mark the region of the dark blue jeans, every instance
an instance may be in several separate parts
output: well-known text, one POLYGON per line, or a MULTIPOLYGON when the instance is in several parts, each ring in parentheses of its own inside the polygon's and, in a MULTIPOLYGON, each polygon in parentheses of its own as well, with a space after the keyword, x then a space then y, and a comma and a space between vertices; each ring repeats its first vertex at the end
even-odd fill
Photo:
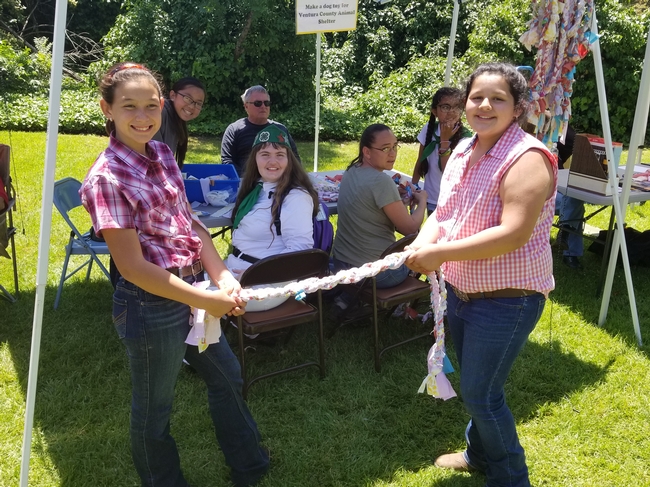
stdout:
POLYGON ((585 207, 585 203, 578 199, 563 195, 558 192, 556 196, 556 212, 559 216, 558 224, 561 226, 567 226, 580 233, 567 232, 567 239, 568 249, 563 251, 563 256, 574 256, 581 257, 584 251, 583 244, 583 238, 581 234, 583 230, 585 207))
POLYGON ((478 299, 464 302, 448 287, 448 323, 460 367, 460 387, 464 404, 471 417, 466 430, 467 449, 464 454, 468 464, 486 473, 488 487, 530 487, 524 451, 519 441, 513 417, 505 401, 504 385, 514 362, 542 314, 546 300, 541 293, 519 298, 478 299))
POLYGON ((253 485, 265 474, 269 465, 268 455, 260 445, 261 438, 255 422, 241 394, 242 382, 239 363, 223 335, 218 343, 211 345, 200 355, 197 347, 184 344, 190 329, 189 322, 190 309, 187 305, 151 294, 120 277, 114 294, 113 319, 116 330, 127 351, 130 367, 132 386, 132 400, 130 434, 133 461, 144 487, 188 487, 181 470, 176 443, 170 432, 170 419, 176 381, 184 358, 195 368, 207 385, 208 403, 217 438, 231 472, 232 481, 237 486, 253 485))

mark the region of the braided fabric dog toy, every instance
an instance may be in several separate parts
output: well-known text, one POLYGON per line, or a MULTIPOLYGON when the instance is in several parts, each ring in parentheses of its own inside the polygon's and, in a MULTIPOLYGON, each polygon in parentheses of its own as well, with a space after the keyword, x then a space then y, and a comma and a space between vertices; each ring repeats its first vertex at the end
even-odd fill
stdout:
MULTIPOLYGON (((407 250, 402 252, 391 254, 378 261, 367 263, 360 267, 342 270, 335 274, 321 278, 311 278, 296 282, 290 283, 283 287, 272 288, 242 289, 239 295, 243 301, 258 300, 279 297, 294 296, 298 300, 304 299, 307 294, 322 290, 329 290, 340 284, 353 284, 374 276, 387 269, 395 269, 401 266, 413 251, 407 250)), ((449 372, 454 370, 446 357, 444 341, 445 337, 443 320, 446 307, 446 291, 444 278, 441 271, 430 273, 429 278, 431 285, 431 303, 434 314, 434 330, 435 342, 429 352, 427 361, 428 367, 428 374, 419 389, 420 394, 426 390, 428 394, 445 400, 457 396, 445 375, 445 371, 449 372)))

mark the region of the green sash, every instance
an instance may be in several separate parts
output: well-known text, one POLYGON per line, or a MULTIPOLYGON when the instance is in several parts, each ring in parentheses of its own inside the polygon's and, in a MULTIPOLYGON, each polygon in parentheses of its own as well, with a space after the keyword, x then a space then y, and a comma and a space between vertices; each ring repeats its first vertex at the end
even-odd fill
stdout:
POLYGON ((233 220, 233 229, 236 229, 241 221, 250 211, 256 203, 259 197, 263 184, 260 180, 250 193, 244 198, 239 206, 236 214, 233 220))
MULTIPOLYGON (((440 142, 440 138, 436 135, 434 130, 431 142, 425 147, 420 158, 417 162, 419 163, 423 160, 428 158, 428 156, 432 154, 436 146, 438 146, 440 142)), ((464 138, 470 137, 474 134, 464 126, 460 127, 461 133, 461 139, 464 138)), ((438 126, 436 122, 436 128, 438 126)))

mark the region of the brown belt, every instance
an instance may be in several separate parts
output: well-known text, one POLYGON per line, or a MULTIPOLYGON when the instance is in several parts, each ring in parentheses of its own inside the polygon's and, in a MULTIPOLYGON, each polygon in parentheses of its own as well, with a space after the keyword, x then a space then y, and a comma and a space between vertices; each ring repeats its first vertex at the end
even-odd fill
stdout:
POLYGON ((474 299, 504 298, 512 298, 523 297, 536 294, 539 292, 530 290, 509 288, 496 290, 488 292, 466 293, 450 285, 454 292, 461 301, 467 302, 474 299))
POLYGON ((166 269, 169 272, 177 276, 177 277, 184 278, 190 276, 196 276, 201 273, 204 269, 201 260, 197 260, 191 265, 178 268, 179 267, 174 267, 166 269))

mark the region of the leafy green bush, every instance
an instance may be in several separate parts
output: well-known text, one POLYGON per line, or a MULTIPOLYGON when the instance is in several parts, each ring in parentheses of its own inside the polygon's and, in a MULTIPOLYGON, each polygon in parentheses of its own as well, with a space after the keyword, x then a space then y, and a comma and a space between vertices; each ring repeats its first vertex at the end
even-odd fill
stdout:
POLYGON ((43 93, 48 89, 51 63, 51 46, 46 38, 36 38, 36 45, 38 51, 34 53, 29 48, 19 49, 14 47, 7 40, 0 40, 0 84, 3 93, 43 93))
MULTIPOLYGON (((93 64, 81 84, 65 78, 61 107, 61 131, 73 133, 103 133, 103 119, 98 106, 94 78, 114 62, 128 59, 145 62, 169 81, 191 74, 205 82, 208 90, 207 103, 200 117, 188 126, 193 134, 221 135, 229 123, 244 116, 239 96, 250 84, 266 84, 274 102, 272 118, 286 124, 296 139, 314 138, 313 36, 295 36, 292 2, 269 0, 183 1, 153 2, 146 0, 126 0, 124 12, 104 40, 108 49, 102 62, 93 64)), ((360 0, 357 31, 325 34, 322 63, 320 137, 324 140, 355 140, 369 123, 380 122, 390 125, 401 140, 412 141, 427 120, 431 98, 444 81, 452 1, 395 0, 383 6, 371 0, 360 0)), ((605 80, 612 132, 615 139, 627 143, 632 126, 650 17, 647 10, 636 11, 616 0, 600 0, 597 6, 605 80)), ((475 0, 461 5, 451 84, 460 87, 468 73, 481 62, 497 60, 533 65, 535 52, 529 53, 518 41, 530 16, 529 0, 475 0)), ((50 59, 48 42, 40 41, 38 53, 13 48, 7 41, 0 41, 0 128, 43 130, 46 125, 50 59)), ((578 64, 572 100, 573 124, 580 131, 602 134, 592 55, 578 64)))
MULTIPOLYGON (((624 7, 614 0, 606 0, 598 4, 597 16, 599 27, 603 71, 612 137, 616 140, 627 143, 631 134, 639 88, 647 39, 647 33, 650 26, 650 13, 646 9, 641 15, 631 7, 624 7)), ((590 54, 577 65, 572 103, 572 116, 574 126, 581 131, 602 134, 602 125, 599 107, 593 54, 590 54)), ((650 127, 646 128, 646 141, 650 141, 650 127)))
MULTIPOLYGON (((88 90, 63 90, 61 96, 61 101, 59 117, 59 131, 65 133, 104 134, 104 118, 99 106, 97 92, 88 90)), ((47 94, 9 94, 0 96, 0 128, 7 130, 42 131, 47 129, 48 106, 49 102, 47 94)))
POLYGON ((162 75, 168 87, 176 80, 185 76, 195 76, 205 84, 209 102, 235 111, 241 108, 240 95, 251 85, 262 84, 271 92, 274 104, 281 108, 297 106, 313 92, 314 54, 313 36, 296 36, 295 31, 295 12, 293 2, 270 0, 171 0, 164 2, 152 2, 148 0, 126 0, 124 10, 109 33, 104 37, 105 60, 90 69, 100 73, 111 63, 130 60, 144 63, 162 75))

